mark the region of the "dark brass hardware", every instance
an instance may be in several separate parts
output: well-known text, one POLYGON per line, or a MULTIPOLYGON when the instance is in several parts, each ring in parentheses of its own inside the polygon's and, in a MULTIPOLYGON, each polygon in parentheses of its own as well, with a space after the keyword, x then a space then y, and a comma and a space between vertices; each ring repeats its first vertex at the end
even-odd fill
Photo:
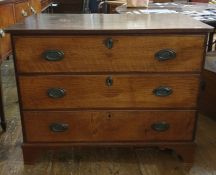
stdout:
POLYGON ((112 76, 111 78, 110 76, 106 78, 106 85, 108 86, 112 86, 113 85, 113 81, 112 76))
POLYGON ((155 58, 159 61, 164 61, 176 58, 176 52, 174 50, 170 49, 163 49, 159 51, 155 54, 155 58))
POLYGON ((170 127, 171 126, 167 123, 163 121, 161 122, 153 123, 151 126, 153 130, 157 131, 158 132, 163 132, 169 129, 170 127))
POLYGON ((114 42, 112 38, 107 38, 104 43, 105 45, 108 49, 112 49, 114 44, 114 42))
POLYGON ((57 98, 63 98, 61 97, 65 96, 65 90, 60 88, 51 88, 49 89, 48 89, 47 93, 49 97, 56 99, 57 98))
POLYGON ((46 59, 48 61, 59 61, 63 59, 64 57, 64 52, 60 50, 48 50, 46 51, 42 54, 44 59, 46 59))
POLYGON ((50 130, 53 132, 66 132, 64 131, 68 130, 69 125, 64 123, 52 123, 50 126, 50 130))
POLYGON ((153 92, 155 96, 159 96, 163 97, 168 96, 172 94, 173 90, 169 87, 168 87, 161 86, 153 90, 153 92))

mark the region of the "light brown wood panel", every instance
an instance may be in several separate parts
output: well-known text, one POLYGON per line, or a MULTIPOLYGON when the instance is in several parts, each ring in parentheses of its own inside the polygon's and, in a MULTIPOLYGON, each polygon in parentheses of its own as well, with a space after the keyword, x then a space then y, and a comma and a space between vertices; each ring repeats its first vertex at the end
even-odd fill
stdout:
POLYGON ((15 14, 16 22, 19 22, 24 20, 25 18, 26 17, 30 15, 30 13, 29 2, 27 1, 23 1, 15 3, 15 14))
POLYGON ((143 72, 171 72, 200 71, 203 58, 204 46, 204 36, 200 35, 191 36, 191 35, 158 35, 154 36, 133 36, 131 40, 131 36, 92 36, 56 37, 58 36, 44 37, 40 36, 34 37, 16 37, 14 41, 16 54, 17 68, 18 72, 93 72, 102 71, 143 72), (155 57, 155 53, 162 49, 173 49, 176 53, 176 58, 171 60, 163 61, 158 61, 155 57), (60 50, 64 52, 64 59, 60 61, 48 61, 43 58, 42 53, 48 50, 60 50), (107 48, 104 43, 106 39, 111 37, 114 42, 112 50, 107 48))
MULTIPOLYGON (((3 29, 12 24, 14 24, 15 20, 14 22, 13 4, 1 4, 0 7, 0 30, 1 28, 3 29)), ((7 34, 2 38, 0 36, 0 60, 8 56, 8 55, 11 51, 11 43, 10 36, 11 35, 7 34)))
POLYGON ((199 75, 182 74, 176 75, 144 75, 140 74, 140 75, 76 75, 73 76, 69 75, 53 75, 23 76, 19 76, 19 81, 22 109, 61 109, 84 108, 183 108, 181 107, 190 108, 195 108, 197 104, 197 98, 199 86, 199 75), (154 89, 161 86, 170 87, 173 92, 171 95, 163 97, 155 96, 153 92, 154 89), (56 99, 49 97, 47 93, 50 88, 60 88, 65 90, 65 96, 56 99), (112 86, 107 86, 106 81, 107 77, 112 77, 113 82, 112 86))
POLYGON ((192 138, 195 119, 195 111, 120 111, 122 112, 114 111, 109 111, 99 112, 95 111, 65 112, 35 112, 25 111, 23 116, 25 128, 26 138, 26 142, 63 142, 96 141, 101 142, 108 141, 164 141, 187 140, 191 140, 192 138), (169 129, 165 131, 159 132, 152 129, 152 124, 156 123, 159 122, 165 122, 170 125, 169 129), (53 123, 68 124, 68 129, 63 132, 54 132, 49 129, 53 123))
MULTIPOLYGON (((31 8, 32 7, 35 11, 36 13, 40 13, 42 9, 41 4, 41 0, 30 0, 30 7, 31 8)), ((34 14, 32 10, 31 9, 29 10, 31 10, 31 14, 34 14)))

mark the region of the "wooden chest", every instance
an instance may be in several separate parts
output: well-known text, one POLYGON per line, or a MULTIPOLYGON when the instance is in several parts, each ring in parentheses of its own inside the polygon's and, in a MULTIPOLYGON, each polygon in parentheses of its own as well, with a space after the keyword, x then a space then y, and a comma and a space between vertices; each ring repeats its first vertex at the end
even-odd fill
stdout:
POLYGON ((195 132, 198 108, 197 104, 200 88, 201 73, 203 65, 207 36, 212 28, 190 18, 178 14, 166 15, 101 15, 94 14, 86 15, 42 15, 27 18, 24 24, 13 26, 7 30, 12 33, 14 48, 16 73, 24 138, 23 149, 25 163, 33 163, 43 150, 53 150, 73 146, 131 146, 135 147, 144 146, 154 146, 164 149, 174 149, 188 164, 193 162, 195 132))

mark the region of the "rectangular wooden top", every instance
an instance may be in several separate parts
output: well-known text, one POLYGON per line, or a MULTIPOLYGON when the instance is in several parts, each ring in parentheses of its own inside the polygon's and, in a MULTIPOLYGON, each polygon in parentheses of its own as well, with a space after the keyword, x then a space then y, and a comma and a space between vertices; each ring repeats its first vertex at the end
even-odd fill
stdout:
POLYGON ((141 15, 119 14, 41 14, 35 15, 26 18, 24 22, 16 24, 6 29, 6 31, 15 34, 111 34, 122 34, 131 33, 138 34, 171 33, 203 33, 213 31, 213 27, 207 25, 199 21, 195 20, 190 17, 180 14, 145 14, 141 15))

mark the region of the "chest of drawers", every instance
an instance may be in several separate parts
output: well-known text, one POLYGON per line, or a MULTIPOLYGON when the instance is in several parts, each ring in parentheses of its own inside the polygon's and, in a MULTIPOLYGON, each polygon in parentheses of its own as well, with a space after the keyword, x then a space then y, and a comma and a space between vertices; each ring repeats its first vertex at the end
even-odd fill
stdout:
POLYGON ((197 103, 199 94, 201 75, 207 35, 213 28, 185 16, 173 14, 167 19, 167 15, 94 15, 41 15, 27 18, 23 24, 11 27, 7 30, 12 33, 15 57, 15 63, 24 139, 23 152, 25 163, 33 163, 43 151, 60 149, 75 146, 130 146, 134 147, 147 146, 154 146, 164 149, 174 149, 183 158, 186 163, 192 163, 193 159, 195 132, 198 108, 197 103))

